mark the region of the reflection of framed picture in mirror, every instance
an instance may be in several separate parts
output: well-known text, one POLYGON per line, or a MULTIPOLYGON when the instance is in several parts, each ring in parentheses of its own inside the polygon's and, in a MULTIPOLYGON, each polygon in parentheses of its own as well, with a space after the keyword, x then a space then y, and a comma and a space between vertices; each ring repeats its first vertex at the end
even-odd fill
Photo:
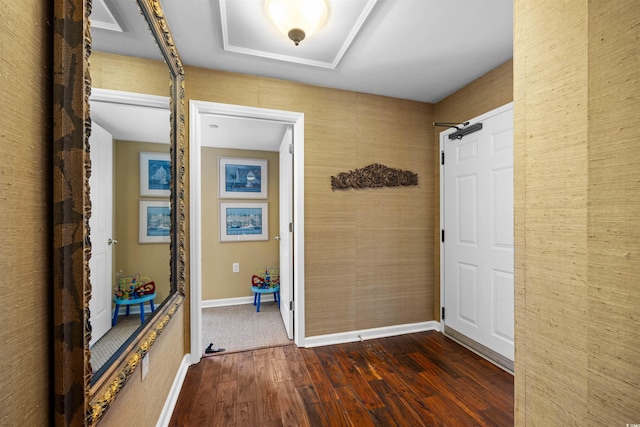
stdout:
POLYGON ((220 242, 226 242, 249 241, 261 241, 268 240, 268 202, 249 203, 229 202, 220 202, 220 242))
POLYGON ((267 159, 227 158, 223 157, 219 157, 219 198, 267 199, 267 159))
POLYGON ((170 193, 170 157, 168 153, 152 152, 140 152, 140 192, 141 196, 163 197, 169 197, 170 193))
POLYGON ((139 243, 170 243, 170 226, 171 222, 170 205, 170 201, 152 201, 140 200, 140 207, 139 234, 139 243))

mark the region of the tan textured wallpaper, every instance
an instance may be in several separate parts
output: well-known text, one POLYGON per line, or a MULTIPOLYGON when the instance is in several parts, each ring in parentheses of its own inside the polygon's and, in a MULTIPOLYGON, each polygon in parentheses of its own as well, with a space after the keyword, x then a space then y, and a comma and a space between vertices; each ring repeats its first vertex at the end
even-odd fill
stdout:
POLYGON ((618 1, 589 2, 589 121, 588 126, 589 138, 588 181, 589 201, 587 245, 589 249, 588 258, 588 282, 586 306, 588 317, 588 382, 587 403, 591 416, 589 421, 598 425, 620 425, 640 419, 640 339, 640 220, 640 65, 640 6, 634 0, 618 1))
POLYGON ((279 153, 248 150, 239 150, 204 147, 201 149, 202 191, 202 300, 207 300, 253 296, 250 287, 252 275, 266 267, 279 267, 279 243, 273 238, 279 234, 279 153), (220 199, 218 195, 218 156, 226 157, 268 159, 268 218, 269 240, 250 242, 219 242, 219 202, 264 202, 266 199, 220 199), (240 273, 233 273, 232 263, 240 263, 240 273))
POLYGON ((636 345, 640 340, 640 290, 638 286, 640 243, 638 221, 640 202, 640 129, 636 126, 640 107, 640 86, 638 78, 640 67, 640 10, 634 0, 590 2, 570 2, 515 0, 515 121, 516 193, 516 425, 627 425, 640 418, 640 362, 636 345))
POLYGON ((52 49, 51 29, 46 23, 49 18, 47 1, 34 1, 23 3, 3 1, 0 5, 2 24, 0 28, 0 69, 2 73, 2 102, 0 106, 0 220, 0 265, 2 272, 0 283, 3 307, 0 311, 0 390, 0 425, 48 425, 50 413, 50 352, 49 337, 52 331, 50 306, 51 282, 50 260, 51 252, 51 219, 52 141, 50 122, 52 101, 50 97, 51 69, 48 52, 52 49))
POLYGON ((433 110, 431 105, 244 75, 187 67, 186 92, 189 99, 301 112, 305 114, 305 259, 306 335, 310 336, 433 320, 433 246, 434 239, 433 218, 435 206, 433 179, 434 155, 433 110), (332 191, 329 178, 337 173, 367 166, 373 162, 419 173, 419 186, 400 188, 332 191))

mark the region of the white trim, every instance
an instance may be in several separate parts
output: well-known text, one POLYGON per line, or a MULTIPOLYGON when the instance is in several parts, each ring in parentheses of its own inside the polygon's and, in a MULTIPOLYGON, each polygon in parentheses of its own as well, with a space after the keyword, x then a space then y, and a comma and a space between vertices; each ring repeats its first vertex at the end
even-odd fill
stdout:
POLYGON ((202 309, 206 308, 210 308, 228 306, 248 304, 253 304, 253 296, 247 296, 245 297, 240 297, 220 299, 205 300, 201 302, 201 307, 202 309))
POLYGON ((190 194, 189 198, 190 224, 190 284, 189 288, 190 298, 190 333, 191 339, 190 348, 192 364, 198 363, 203 352, 201 347, 202 339, 202 315, 201 310, 202 284, 202 242, 200 230, 201 226, 201 155, 200 151, 201 143, 199 135, 201 126, 201 115, 196 113, 197 109, 190 100, 190 116, 189 133, 190 137, 189 164, 190 175, 189 182, 190 194), (194 229, 198 227, 197 236, 194 229))
POLYGON ((434 330, 440 332, 440 326, 437 320, 417 323, 398 325, 355 331, 307 337, 305 341, 305 347, 309 348, 313 347, 346 343, 387 337, 413 333, 434 330))
POLYGON ((163 427, 168 426, 180 393, 183 383, 190 365, 190 354, 185 354, 173 382, 159 418, 156 424, 157 427, 163 427))
POLYGON ((377 0, 369 0, 356 20, 353 26, 331 62, 309 59, 297 56, 276 53, 266 50, 257 50, 239 46, 231 45, 228 39, 228 26, 226 8, 226 0, 220 0, 219 4, 220 8, 221 24, 222 29, 223 47, 225 51, 256 56, 259 57, 295 63, 327 69, 336 69, 338 65, 358 34, 367 19, 377 0))
POLYGON ((293 125, 294 147, 294 190, 293 194, 294 250, 294 275, 293 279, 294 307, 294 342, 301 348, 305 343, 304 304, 304 118, 304 113, 209 102, 189 100, 189 122, 190 174, 189 178, 190 196, 190 302, 191 341, 190 346, 192 363, 198 363, 202 353, 202 276, 201 263, 202 259, 201 178, 201 116, 207 114, 268 120, 293 125))
POLYGON ((170 98, 166 96, 161 96, 144 94, 97 88, 92 88, 91 90, 90 101, 105 102, 127 105, 133 105, 154 108, 159 108, 168 110, 170 107, 170 98))
POLYGON ((294 341, 298 347, 304 347, 306 338, 305 331, 305 291, 304 234, 305 230, 304 225, 304 190, 305 186, 304 177, 304 161, 305 157, 304 150, 304 114, 301 114, 293 126, 294 156, 293 164, 293 226, 294 230, 293 251, 294 264, 293 285, 294 307, 294 341))
POLYGON ((440 229, 441 231, 440 236, 440 271, 439 269, 440 277, 440 299, 439 303, 440 309, 439 313, 440 319, 440 330, 444 331, 445 324, 442 315, 444 304, 444 287, 445 279, 444 272, 445 274, 444 261, 444 252, 445 248, 442 239, 442 230, 444 230, 444 166, 442 160, 442 156, 444 152, 444 147, 445 137, 444 132, 440 132, 440 160, 441 158, 440 167, 440 180, 439 178, 440 186, 440 229))

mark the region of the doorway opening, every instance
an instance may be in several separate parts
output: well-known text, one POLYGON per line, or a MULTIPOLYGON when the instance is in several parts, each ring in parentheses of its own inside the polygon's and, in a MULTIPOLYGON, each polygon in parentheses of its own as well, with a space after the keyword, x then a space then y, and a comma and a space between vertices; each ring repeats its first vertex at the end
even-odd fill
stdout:
MULTIPOLYGON (((289 154, 291 167, 287 169, 280 168, 287 177, 280 173, 280 181, 290 185, 289 196, 282 197, 284 185, 279 185, 280 199, 290 200, 290 223, 278 225, 279 229, 271 232, 269 240, 277 240, 281 249, 280 270, 291 271, 290 277, 281 277, 280 300, 280 314, 290 336, 298 346, 304 346, 304 142, 304 115, 300 113, 191 100, 190 105, 190 223, 191 320, 191 363, 197 363, 204 351, 203 346, 202 312, 203 306, 203 242, 205 241, 203 211, 203 175, 206 167, 203 163, 202 147, 221 145, 224 138, 219 138, 217 143, 211 143, 210 127, 220 126, 212 122, 212 118, 227 125, 245 127, 250 123, 276 128, 280 127, 284 134, 275 146, 265 151, 275 151, 279 153, 281 164, 284 151, 289 154), (282 247, 286 244, 290 250, 283 256, 282 247), (286 143, 287 134, 292 143, 286 143)), ((209 233, 205 239, 217 239, 220 237, 209 233)), ((239 141, 232 149, 243 148, 243 144, 239 141)), ((235 261, 228 269, 236 271, 235 261)), ((280 205, 280 217, 283 209, 280 205)), ((280 276, 286 276, 284 271, 280 276)), ((223 231, 217 224, 218 230, 223 231)))

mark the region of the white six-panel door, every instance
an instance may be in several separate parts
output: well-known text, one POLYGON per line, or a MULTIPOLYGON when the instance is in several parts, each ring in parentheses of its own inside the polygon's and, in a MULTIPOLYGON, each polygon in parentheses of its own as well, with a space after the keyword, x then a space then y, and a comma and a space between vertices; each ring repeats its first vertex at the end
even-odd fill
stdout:
POLYGON ((91 189, 90 194, 92 206, 92 214, 89 221, 92 249, 91 257, 89 262, 92 291, 90 302, 90 307, 92 334, 90 346, 111 329, 112 297, 112 229, 113 167, 112 158, 113 140, 112 135, 93 121, 90 139, 92 170, 89 184, 91 189))
POLYGON ((450 141, 447 135, 453 131, 443 132, 441 138, 444 152, 443 179, 444 208, 443 212, 444 234, 444 290, 445 326, 512 361, 514 357, 514 258, 513 217, 513 108, 508 105, 471 121, 471 124, 481 122, 484 129, 450 141))

